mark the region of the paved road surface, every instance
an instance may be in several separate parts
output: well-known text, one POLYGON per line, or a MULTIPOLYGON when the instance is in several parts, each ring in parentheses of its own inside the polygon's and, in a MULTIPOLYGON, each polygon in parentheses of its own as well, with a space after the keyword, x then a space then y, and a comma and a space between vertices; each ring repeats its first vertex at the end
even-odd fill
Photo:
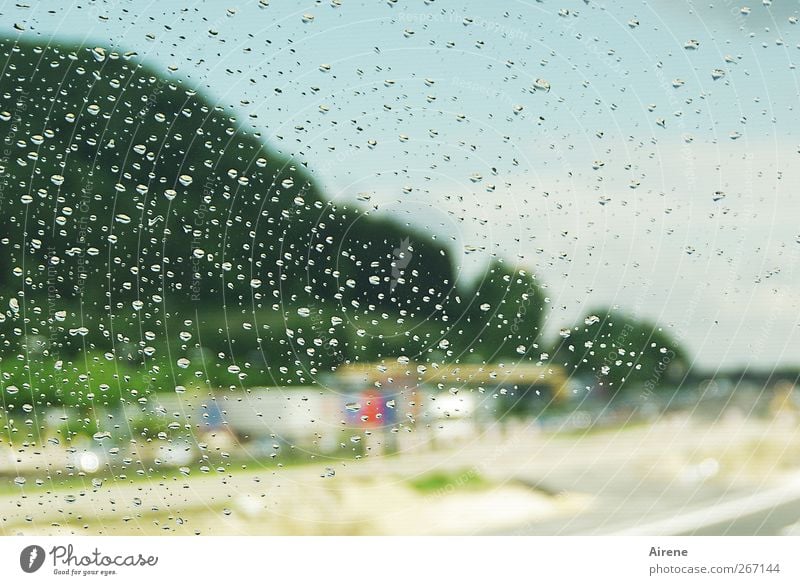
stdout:
MULTIPOLYGON (((579 436, 549 435, 525 427, 504 436, 485 437, 439 450, 336 464, 336 479, 321 479, 326 463, 285 469, 182 475, 172 471, 157 479, 131 483, 107 481, 100 487, 84 489, 45 486, 0 496, 0 532, 48 533, 69 530, 95 532, 97 528, 117 523, 116 533, 134 534, 170 528, 182 533, 202 522, 227 534, 259 532, 257 509, 278 516, 319 514, 310 521, 329 524, 333 533, 357 532, 364 529, 336 519, 342 501, 358 501, 364 494, 373 496, 374 515, 385 515, 387 531, 392 533, 391 514, 414 518, 414 502, 409 502, 406 509, 393 509, 391 489, 435 470, 474 472, 498 484, 524 486, 538 494, 551 494, 553 502, 578 495, 584 506, 568 506, 520 525, 469 531, 486 533, 552 535, 595 534, 763 534, 800 533, 794 526, 800 519, 800 482, 776 461, 749 461, 753 444, 780 439, 774 428, 755 422, 708 422, 676 418, 644 427, 579 436), (314 489, 322 501, 314 513, 299 496, 314 489), (757 467, 734 467, 742 460, 757 467)), ((491 515, 493 511, 473 509, 458 514, 491 515)), ((488 506, 498 506, 497 499, 487 498, 488 506)), ((784 454, 786 445, 779 444, 776 452, 784 454)), ((406 523, 404 530, 413 532, 413 525, 406 523)), ((438 499, 446 507, 447 494, 438 499)))

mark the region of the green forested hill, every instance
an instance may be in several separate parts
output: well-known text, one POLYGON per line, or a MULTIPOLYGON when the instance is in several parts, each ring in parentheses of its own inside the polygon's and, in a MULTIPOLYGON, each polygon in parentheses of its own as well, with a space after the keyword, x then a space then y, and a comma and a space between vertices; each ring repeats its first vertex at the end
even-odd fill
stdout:
POLYGON ((98 48, 1 42, 0 135, 3 139, 0 203, 0 279, 4 376, 51 397, 89 391, 79 380, 98 362, 123 395, 138 384, 157 390, 172 389, 187 379, 209 384, 305 383, 341 362, 407 355, 413 359, 488 360, 530 352, 541 322, 542 296, 532 276, 495 265, 477 286, 456 288, 456 270, 447 251, 426 234, 328 202, 311 179, 304 162, 271 150, 259 136, 241 126, 229 110, 215 106, 191 88, 147 67, 134 54, 118 54, 98 48))

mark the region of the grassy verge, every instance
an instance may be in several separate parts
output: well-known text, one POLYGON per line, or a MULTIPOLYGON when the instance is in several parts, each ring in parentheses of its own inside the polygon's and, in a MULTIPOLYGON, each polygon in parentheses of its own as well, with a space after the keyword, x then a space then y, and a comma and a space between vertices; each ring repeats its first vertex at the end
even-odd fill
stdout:
POLYGON ((491 483, 484 478, 474 469, 466 469, 452 472, 437 471, 429 473, 418 477, 408 482, 411 487, 417 491, 424 494, 442 494, 452 492, 456 490, 471 491, 487 490, 491 487, 491 483))

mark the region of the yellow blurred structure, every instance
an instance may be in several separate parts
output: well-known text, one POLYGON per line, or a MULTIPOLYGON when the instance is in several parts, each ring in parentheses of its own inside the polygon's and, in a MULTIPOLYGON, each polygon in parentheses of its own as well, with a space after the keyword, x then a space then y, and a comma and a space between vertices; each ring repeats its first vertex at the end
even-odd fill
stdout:
POLYGON ((557 366, 545 366, 529 363, 467 364, 439 364, 433 363, 425 365, 397 360, 399 361, 362 364, 347 364, 339 367, 336 372, 342 376, 355 379, 364 384, 416 380, 416 385, 433 384, 442 384, 460 387, 493 386, 516 386, 521 387, 542 386, 548 389, 555 402, 568 400, 568 379, 564 370, 557 366))

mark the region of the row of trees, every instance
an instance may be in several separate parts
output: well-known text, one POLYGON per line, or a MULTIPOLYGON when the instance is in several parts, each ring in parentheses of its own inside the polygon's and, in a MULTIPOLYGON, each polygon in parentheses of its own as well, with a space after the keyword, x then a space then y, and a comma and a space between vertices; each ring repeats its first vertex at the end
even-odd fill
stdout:
POLYGON ((8 65, 3 73, 0 133, 4 147, 0 201, 0 290, 4 311, 0 316, 0 373, 9 405, 135 401, 153 391, 169 391, 193 382, 217 386, 306 383, 343 363, 407 357, 422 362, 549 361, 607 388, 663 382, 667 377, 653 374, 686 360, 684 352, 660 329, 606 309, 593 312, 555 345, 541 339, 546 305, 540 284, 531 273, 494 261, 476 283, 459 282, 449 251, 427 234, 326 200, 302 160, 266 147, 257 132, 242 128, 230 113, 175 80, 168 81, 129 57, 83 47, 2 42, 0 48, 8 65))

